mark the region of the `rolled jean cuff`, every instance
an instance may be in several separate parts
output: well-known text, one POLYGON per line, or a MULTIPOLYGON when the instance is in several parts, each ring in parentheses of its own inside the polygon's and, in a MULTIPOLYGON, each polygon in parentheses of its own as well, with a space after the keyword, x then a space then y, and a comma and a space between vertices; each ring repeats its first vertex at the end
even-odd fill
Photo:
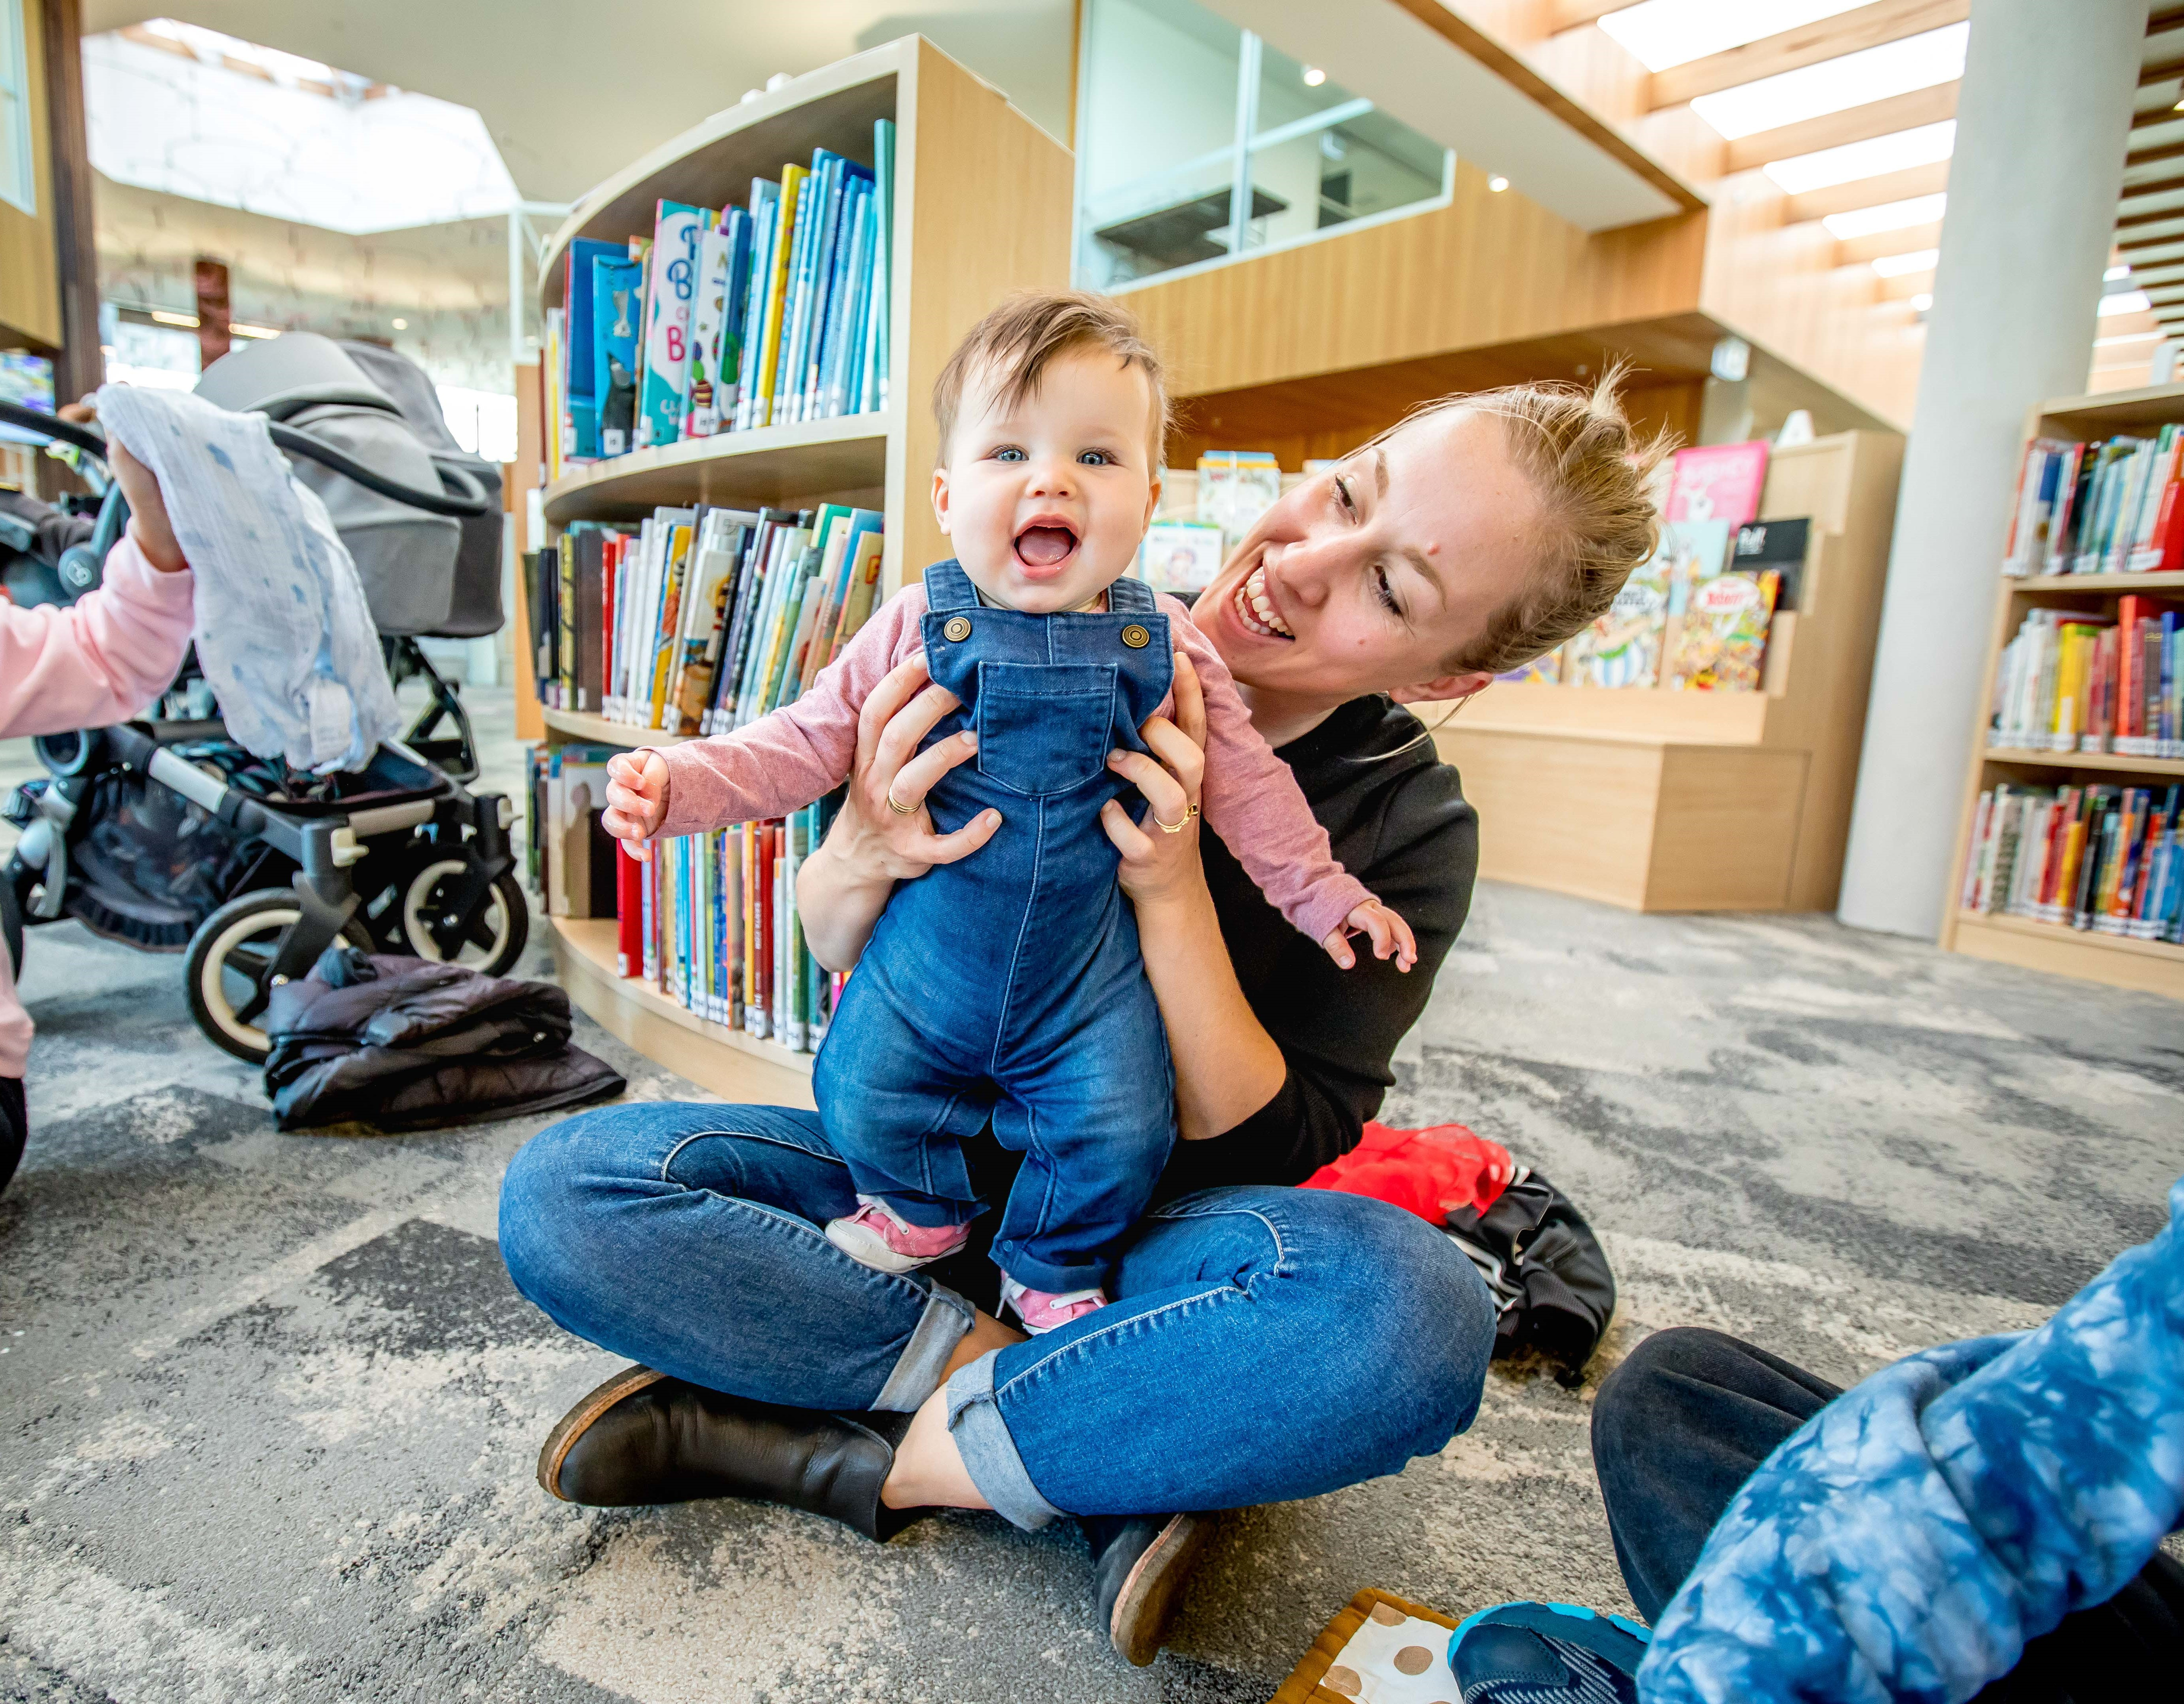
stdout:
POLYGON ((872 1405, 876 1411, 916 1412, 939 1386, 949 1360, 974 1321, 974 1309, 966 1299, 938 1282, 932 1282, 926 1306, 903 1352, 872 1405))
POLYGON ((998 1350, 967 1364, 950 1378, 945 1388, 948 1423, 969 1477, 993 1510, 1022 1529, 1037 1530, 1065 1513, 1047 1500, 1034 1484, 998 1408, 992 1383, 998 1350))

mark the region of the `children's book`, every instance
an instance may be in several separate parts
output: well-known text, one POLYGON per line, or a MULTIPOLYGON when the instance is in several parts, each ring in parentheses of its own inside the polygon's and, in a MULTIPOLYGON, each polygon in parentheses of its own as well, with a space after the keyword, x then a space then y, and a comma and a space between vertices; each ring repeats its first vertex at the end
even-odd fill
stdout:
POLYGON ((894 243, 894 172, 896 155, 896 126, 893 121, 883 119, 874 122, 874 167, 878 209, 878 263, 875 282, 878 300, 872 318, 874 327, 872 373, 866 410, 886 408, 890 394, 892 266, 894 243))
POLYGON ((1204 590, 1218 573, 1225 556, 1223 527, 1212 522, 1165 519, 1154 521, 1147 529, 1139 558, 1139 577, 1155 590, 1179 595, 1204 590))
POLYGON ((1675 452, 1669 494, 1663 515, 1666 521, 1714 520, 1740 527, 1757 517, 1768 464, 1769 444, 1763 439, 1743 444, 1688 447, 1675 452))
POLYGON ((1570 684, 1614 689, 1651 688, 1658 683, 1676 569, 1674 545, 1665 539, 1653 556, 1630 574, 1609 609, 1570 643, 1570 656, 1574 668, 1568 678, 1570 684))
POLYGON ((632 448, 638 370, 638 319, 644 268, 641 263, 628 259, 622 245, 610 245, 612 252, 593 261, 591 276, 594 390, 599 400, 599 455, 610 457, 624 454, 632 448))
POLYGON ((1758 690, 1768 632, 1780 580, 1775 570, 1756 573, 1727 572, 1696 584, 1691 591, 1673 666, 1672 684, 1681 690, 1752 691, 1758 690))
POLYGON ((1496 677, 1498 680, 1516 684, 1534 683, 1553 684, 1561 680, 1563 651, 1558 648, 1496 677))
POLYGON ((1197 462, 1196 519, 1221 528, 1228 549, 1234 550, 1264 512, 1280 495, 1280 472, 1274 456, 1268 452, 1215 451, 1201 455, 1197 462))
POLYGON ((682 403, 680 436, 686 438, 710 437, 720 431, 721 371, 733 260, 733 231, 724 224, 704 231, 699 243, 696 293, 692 308, 689 349, 682 403))
POLYGON ((707 210, 664 199, 659 202, 649 270, 644 365, 638 400, 637 436, 638 448, 675 442, 679 436, 701 241, 715 216, 707 210))
POLYGON ((580 237, 571 243, 565 260, 564 288, 565 308, 562 382, 565 411, 565 454, 577 460, 598 459, 603 453, 600 435, 600 406, 604 395, 599 387, 594 335, 595 312, 593 274, 596 263, 617 260, 622 245, 580 237))

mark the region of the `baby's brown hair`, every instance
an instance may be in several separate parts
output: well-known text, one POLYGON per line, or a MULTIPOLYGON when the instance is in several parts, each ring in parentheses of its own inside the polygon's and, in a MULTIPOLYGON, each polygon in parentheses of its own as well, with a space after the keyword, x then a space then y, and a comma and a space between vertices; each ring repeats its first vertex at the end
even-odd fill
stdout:
POLYGON ((939 429, 938 458, 945 464, 961 403, 973 377, 989 370, 996 377, 1002 405, 1013 408, 1037 392, 1045 372, 1060 355, 1085 349, 1100 349, 1145 372, 1152 397, 1149 467, 1157 467, 1172 418, 1161 360, 1131 315, 1110 298, 1080 291, 1028 291, 1011 295, 983 318, 956 348, 935 382, 933 403, 939 429))

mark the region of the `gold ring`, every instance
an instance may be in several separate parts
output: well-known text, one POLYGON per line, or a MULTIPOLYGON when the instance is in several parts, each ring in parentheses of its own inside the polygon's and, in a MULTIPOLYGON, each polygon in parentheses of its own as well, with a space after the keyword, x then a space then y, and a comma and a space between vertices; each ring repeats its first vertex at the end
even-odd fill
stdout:
POLYGON ((916 804, 905 805, 896 800, 890 789, 885 796, 885 802, 894 813, 902 815, 916 814, 921 806, 916 804))
POLYGON ((1171 835, 1181 832, 1190 825, 1190 822, 1200 815, 1200 807, 1195 803, 1189 806, 1185 818, 1178 823, 1171 825, 1160 820, 1155 813, 1152 818, 1156 825, 1164 832, 1171 835))

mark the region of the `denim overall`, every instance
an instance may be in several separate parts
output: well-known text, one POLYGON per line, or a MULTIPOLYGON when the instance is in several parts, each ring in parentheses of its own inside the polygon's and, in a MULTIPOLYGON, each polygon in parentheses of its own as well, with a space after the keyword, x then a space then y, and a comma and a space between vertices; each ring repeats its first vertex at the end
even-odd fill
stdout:
POLYGON ((1142 582, 1122 578, 1108 588, 1108 612, 1035 615, 980 605, 970 579, 952 559, 928 567, 922 636, 932 679, 962 701, 924 744, 975 727, 978 755, 945 774, 925 800, 937 832, 950 833, 990 807, 1003 822, 984 848, 895 889, 845 990, 815 1064, 814 1092, 827 1131, 861 1193, 882 1198, 909 1223, 966 1223, 980 1211, 960 1145, 991 1120, 999 1142, 1026 1154, 992 1243, 995 1264, 1028 1288, 1059 1292, 1103 1283, 1116 1243, 1140 1216, 1173 1141, 1173 1084, 1165 1031, 1142 965, 1134 915, 1117 886, 1117 855, 1099 821, 1103 804, 1135 791, 1106 766, 1112 749, 1146 750, 1137 729, 1168 695, 1173 670, 1168 622, 1142 582))

